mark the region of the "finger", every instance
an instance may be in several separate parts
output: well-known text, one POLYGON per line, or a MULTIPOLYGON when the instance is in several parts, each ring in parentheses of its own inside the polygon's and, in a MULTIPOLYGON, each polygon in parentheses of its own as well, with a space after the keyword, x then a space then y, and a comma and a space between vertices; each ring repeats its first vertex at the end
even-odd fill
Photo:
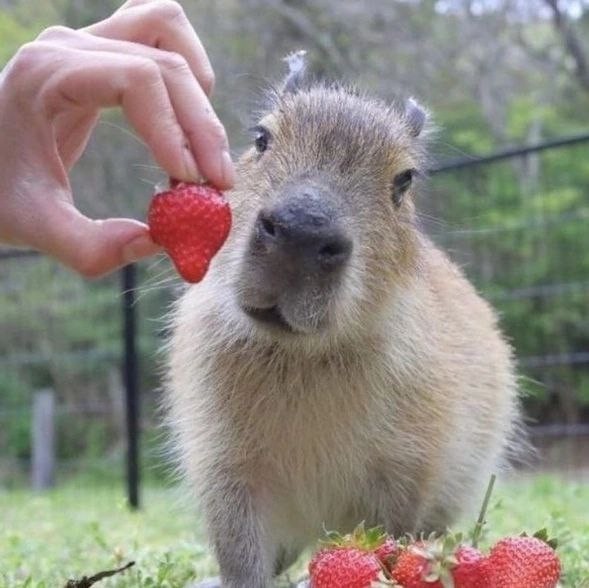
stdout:
POLYGON ((205 49, 179 3, 169 0, 157 0, 128 3, 110 17, 82 30, 93 35, 114 39, 129 41, 177 53, 183 56, 206 94, 211 95, 214 85, 214 73, 205 49))
MULTIPOLYGON (((150 147, 156 160, 171 176, 189 180, 199 177, 199 172, 175 113, 159 67, 152 60, 135 56, 96 51, 83 51, 75 49, 60 50, 61 66, 43 88, 42 100, 49 112, 55 115, 72 108, 95 109, 120 105, 132 126, 150 147)), ((202 170, 213 183, 222 182, 222 173, 219 164, 202 170)))
MULTIPOLYGON (((99 51, 107 51, 113 54, 124 55, 134 55, 151 59, 159 66, 176 116, 202 174, 220 189, 230 189, 234 182, 234 168, 229 154, 227 136, 206 95, 192 75, 187 63, 181 55, 129 42, 98 38, 83 32, 72 32, 68 37, 68 44, 79 49, 99 51)), ((195 180, 199 176, 188 178, 195 180)))
POLYGON ((87 278, 97 278, 113 271, 125 265, 160 252, 161 248, 151 241, 148 227, 142 223, 129 219, 92 220, 84 216, 70 204, 66 203, 53 208, 50 213, 51 223, 46 224, 47 230, 41 250, 55 257, 66 265, 87 278))
POLYGON ((168 54, 164 59, 156 58, 160 65, 173 107, 179 122, 189 142, 190 147, 204 176, 210 180, 220 189, 230 189, 234 183, 234 170, 228 147, 228 142, 224 127, 218 119, 203 90, 198 84, 191 84, 188 69, 178 62, 177 57, 173 54, 168 54))
POLYGON ((80 109, 79 113, 63 112, 54 119, 55 137, 57 148, 64 166, 69 171, 80 157, 85 149, 92 130, 96 124, 99 114, 94 110, 80 109))

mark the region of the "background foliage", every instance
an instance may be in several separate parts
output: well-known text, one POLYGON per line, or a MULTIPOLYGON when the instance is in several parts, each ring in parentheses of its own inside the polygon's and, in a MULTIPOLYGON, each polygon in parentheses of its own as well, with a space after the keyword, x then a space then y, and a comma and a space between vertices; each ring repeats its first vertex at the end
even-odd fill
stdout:
MULTIPOLYGON (((350 2, 335 0, 186 0, 183 5, 206 45, 218 77, 214 105, 228 128, 236 154, 249 140, 246 130, 267 86, 282 76, 281 57, 293 49, 307 48, 317 75, 344 79, 385 99, 414 95, 429 107, 439 128, 432 146, 432 164, 467 154, 484 154, 507 145, 531 143, 589 130, 585 115, 589 108, 589 2, 583 1, 528 0, 425 0, 350 2)), ((589 421, 589 317, 589 200, 589 162, 586 145, 433 177, 423 187, 420 203, 425 228, 459 261, 478 286, 501 310, 503 323, 521 361, 528 414, 542 423, 589 421)), ((30 400, 33 390, 49 386, 56 390, 60 404, 59 451, 64 463, 76 467, 76 459, 98 456, 116 459, 120 453, 123 409, 120 374, 120 296, 117 276, 88 284, 46 260, 19 258, 0 261, 0 442, 4 466, 0 467, 0 482, 13 483, 30 454, 30 400)), ((80 207, 94 217, 129 215, 143 219, 153 186, 165 178, 116 111, 106 112, 92 142, 74 173, 73 184, 80 207)), ((20 45, 54 22, 78 28, 109 14, 119 2, 83 0, 4 0, 0 2, 0 63, 6 62, 20 45)), ((156 420, 151 409, 157 399, 159 338, 165 327, 160 317, 173 293, 169 282, 159 283, 168 273, 165 261, 142 266, 140 342, 145 429, 156 420)), ((157 445, 157 432, 148 440, 157 445)))

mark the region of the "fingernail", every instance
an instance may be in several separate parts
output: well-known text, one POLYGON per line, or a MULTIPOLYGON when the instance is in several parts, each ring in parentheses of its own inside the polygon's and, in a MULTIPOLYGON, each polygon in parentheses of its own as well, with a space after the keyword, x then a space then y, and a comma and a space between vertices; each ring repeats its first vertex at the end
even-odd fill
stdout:
POLYGON ((189 181, 198 182, 202 181, 202 177, 199 171, 196 163, 191 151, 188 147, 184 147, 183 151, 184 163, 185 170, 186 176, 184 179, 189 181))
POLYGON ((233 162, 230 155, 228 151, 223 151, 221 158, 221 165, 223 178, 226 185, 231 186, 235 183, 235 171, 233 162))
POLYGON ((132 240, 123 247, 122 252, 123 261, 127 263, 132 263, 144 258, 157 252, 159 248, 153 242, 149 235, 142 235, 132 240))

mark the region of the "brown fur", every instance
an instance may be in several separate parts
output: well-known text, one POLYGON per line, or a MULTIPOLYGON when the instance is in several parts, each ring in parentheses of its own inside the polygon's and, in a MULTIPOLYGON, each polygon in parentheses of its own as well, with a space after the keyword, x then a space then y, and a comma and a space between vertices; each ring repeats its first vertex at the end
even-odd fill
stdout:
POLYGON ((469 504, 478 501, 490 474, 498 469, 517 420, 516 384, 511 351, 498 329, 496 316, 458 269, 417 228, 411 192, 398 209, 390 200, 390 185, 394 175, 408 168, 424 169, 424 139, 413 135, 401 107, 390 107, 340 88, 316 86, 277 98, 262 122, 274 132, 270 151, 260 156, 251 148, 240 160, 238 185, 230 195, 234 216, 233 233, 202 284, 188 289, 175 310, 167 395, 169 420, 181 471, 201 503, 220 564, 224 587, 267 587, 275 567, 286 564, 301 548, 321 536, 323 527, 346 531, 362 520, 383 525, 392 533, 445 529, 469 504), (274 200, 284 184, 310 176, 326 178, 342 200, 338 204, 354 242, 353 256, 337 289, 310 294, 300 286, 287 311, 304 326, 304 333, 284 333, 257 324, 240 310, 240 299, 259 300, 265 295, 253 260, 245 254, 256 213, 274 200))

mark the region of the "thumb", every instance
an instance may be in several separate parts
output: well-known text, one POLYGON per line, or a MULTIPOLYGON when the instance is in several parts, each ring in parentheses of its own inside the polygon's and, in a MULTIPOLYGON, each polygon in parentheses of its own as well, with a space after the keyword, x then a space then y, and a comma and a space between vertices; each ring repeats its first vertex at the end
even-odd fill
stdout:
POLYGON ((111 272, 125 265, 160 252, 161 248, 152 241, 147 225, 135 220, 120 218, 101 220, 93 220, 85 216, 69 203, 64 203, 55 213, 55 218, 44 226, 51 227, 44 243, 38 248, 53 256, 69 267, 87 278, 96 278, 111 272))

